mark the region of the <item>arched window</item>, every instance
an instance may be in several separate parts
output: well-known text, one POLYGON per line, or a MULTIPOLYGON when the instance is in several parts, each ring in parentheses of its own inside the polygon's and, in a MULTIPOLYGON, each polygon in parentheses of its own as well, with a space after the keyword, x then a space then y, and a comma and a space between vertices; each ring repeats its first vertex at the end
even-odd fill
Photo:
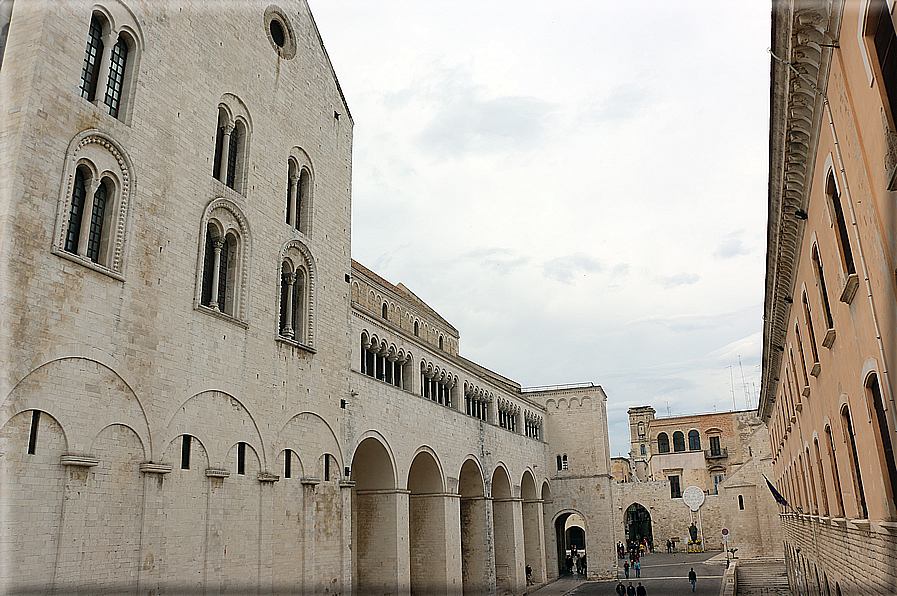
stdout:
POLYGON ((131 189, 130 163, 127 157, 110 137, 95 130, 88 130, 77 135, 70 144, 65 166, 65 185, 61 196, 53 249, 56 253, 108 274, 119 274, 122 270, 122 259, 131 189))
POLYGON ((854 431, 850 414, 848 407, 845 405, 841 412, 842 429, 844 436, 844 441, 849 449, 849 462, 853 479, 858 514, 864 519, 868 519, 868 512, 864 492, 854 431))
POLYGON ((444 338, 445 337, 441 336, 439 338, 438 344, 439 342, 439 349, 442 350, 444 349, 444 338))
POLYGON ((805 290, 802 294, 802 302, 804 310, 805 319, 808 331, 810 342, 811 351, 813 359, 813 366, 811 372, 814 376, 818 376, 819 372, 819 360, 817 347, 814 329, 807 296, 805 290))
POLYGON ((680 431, 676 431, 673 435, 673 451, 678 452, 685 451, 685 439, 684 434, 680 431))
POLYGON ((645 444, 641 444, 640 447, 640 453, 642 456, 646 455, 646 446, 645 444))
POLYGON ((669 436, 665 433, 661 433, 657 435, 658 449, 658 453, 669 453, 670 451, 669 436))
POLYGON ((306 280, 307 274, 301 266, 297 266, 288 259, 282 262, 281 269, 280 329, 280 336, 304 344, 306 323, 305 311, 307 284, 306 280))
POLYGON ((845 271, 848 275, 856 273, 847 227, 840 199, 840 195, 837 186, 833 171, 829 171, 825 192, 829 204, 832 208, 837 242, 843 266, 845 271))
POLYGON ((803 375, 804 386, 802 394, 806 396, 809 392, 809 386, 807 366, 802 343, 802 338, 800 332, 799 324, 795 320, 795 335, 799 350, 799 355, 802 366, 801 368, 803 375))
POLYGON ((688 436, 689 450, 701 450, 700 436, 698 430, 690 430, 688 436))
POLYGON ((306 235, 310 235, 310 213, 309 206, 311 198, 311 175, 307 165, 308 159, 306 154, 302 150, 294 149, 296 156, 289 159, 286 210, 286 224, 306 235))
POLYGON ((564 470, 568 470, 568 458, 566 454, 565 453, 562 457, 562 469, 564 470))
MULTIPOLYGON (((888 3, 884 0, 870 0, 867 15, 867 22, 865 34, 869 37, 874 50, 873 67, 876 71, 877 86, 885 108, 884 112, 890 132, 897 131, 897 126, 894 121, 897 117, 897 36, 888 3)), ((890 171, 889 190, 895 190, 894 172, 890 171)))
POLYGON ((562 459, 561 455, 557 455, 557 470, 560 471, 562 470, 562 459))
POLYGON ((820 451, 818 439, 814 437, 814 443, 816 467, 818 469, 819 473, 820 490, 822 498, 822 511, 825 516, 829 516, 831 512, 830 512, 827 493, 826 483, 826 479, 820 451))
POLYGON ((825 320, 831 333, 826 333, 826 338, 823 342, 824 347, 830 347, 832 343, 827 343, 831 334, 831 341, 834 342, 834 324, 826 287, 823 267, 817 245, 813 244, 811 258, 822 303, 825 316, 825 320))
POLYGON ((843 495, 840 478, 832 432, 830 426, 825 426, 825 432, 829 450, 830 468, 832 473, 836 499, 838 507, 836 512, 839 517, 846 515, 843 501, 843 495))
POLYGON ((865 384, 867 397, 872 403, 876 415, 874 427, 875 434, 879 447, 878 451, 881 461, 885 487, 890 490, 890 501, 897 499, 897 466, 895 460, 892 439, 882 399, 879 383, 876 374, 872 373, 867 378, 865 384))
POLYGON ((82 97, 93 103, 100 102, 111 116, 120 119, 125 113, 131 89, 134 85, 133 77, 137 70, 135 66, 138 44, 139 28, 135 22, 118 23, 119 31, 113 30, 110 24, 111 20, 102 12, 94 12, 89 23, 84 62, 81 71, 80 93, 82 97))
POLYGON ((239 320, 245 320, 245 295, 249 266, 250 244, 249 229, 244 217, 238 207, 227 199, 215 199, 207 208, 203 220, 203 227, 200 237, 202 256, 197 272, 198 282, 195 298, 196 308, 206 308, 239 320))
POLYGON ((388 320, 388 303, 384 302, 381 309, 382 317, 384 320, 388 320))
POLYGON ((234 233, 223 233, 221 229, 211 222, 207 229, 204 258, 201 304, 214 310, 234 316, 234 297, 235 269, 237 261, 236 255, 238 242, 234 233))
POLYGON ((413 332, 415 336, 419 336, 419 325, 418 321, 414 321, 414 323, 413 332))
POLYGON ((247 172, 246 166, 248 157, 249 135, 248 115, 242 103, 235 96, 226 96, 218 108, 217 126, 213 167, 213 177, 235 191, 245 194, 245 183, 247 172))

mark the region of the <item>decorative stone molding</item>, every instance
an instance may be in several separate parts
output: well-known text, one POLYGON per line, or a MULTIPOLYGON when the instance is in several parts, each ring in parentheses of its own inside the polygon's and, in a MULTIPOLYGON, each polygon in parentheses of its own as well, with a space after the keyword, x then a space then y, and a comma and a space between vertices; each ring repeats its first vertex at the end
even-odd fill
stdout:
POLYGON ((89 456, 65 454, 60 457, 60 463, 65 466, 82 467, 93 467, 98 465, 100 460, 97 458, 89 456))
POLYGON ((322 480, 318 478, 301 478, 300 483, 304 485, 308 485, 313 486, 319 484, 322 480))
POLYGON ((264 483, 272 483, 276 482, 280 480, 280 476, 267 472, 259 472, 258 477, 258 481, 264 483))
POLYGON ((774 347, 784 345, 786 336, 804 223, 794 215, 797 210, 806 210, 815 155, 822 118, 822 97, 818 90, 825 90, 831 61, 831 38, 829 31, 831 5, 827 2, 801 3, 793 9, 784 4, 777 8, 774 19, 771 132, 770 162, 772 166, 770 176, 768 253, 765 297, 763 366, 764 374, 759 409, 761 419, 768 420, 772 413, 779 382, 774 379, 781 367, 783 354, 774 347))
POLYGON ((161 464, 150 462, 146 462, 140 464, 139 468, 140 472, 148 474, 166 474, 170 473, 173 469, 171 465, 161 464))
POLYGON ((229 471, 221 469, 214 469, 210 468, 205 471, 206 477, 213 478, 225 478, 229 477, 230 473, 229 471))

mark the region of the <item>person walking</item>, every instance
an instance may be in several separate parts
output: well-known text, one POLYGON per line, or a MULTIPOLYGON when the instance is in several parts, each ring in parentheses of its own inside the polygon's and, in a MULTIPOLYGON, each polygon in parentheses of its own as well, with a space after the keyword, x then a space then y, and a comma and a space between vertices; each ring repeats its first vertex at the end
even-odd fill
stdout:
POLYGON ((640 578, 640 576, 641 566, 640 561, 637 560, 634 564, 635 574, 636 572, 636 578, 640 578))
POLYGON ((628 561, 624 562, 624 568, 625 578, 629 580, 629 572, 630 566, 628 561))
POLYGON ((691 583, 693 593, 695 590, 696 582, 697 578, 696 573, 692 567, 688 575, 689 582, 691 583))
POLYGON ((636 590, 632 583, 630 582, 627 589, 627 596, 636 596, 636 590))
POLYGON ((622 581, 620 581, 616 587, 615 590, 616 594, 620 596, 626 596, 627 592, 626 588, 622 581))
POLYGON ((647 592, 645 587, 639 581, 637 589, 636 590, 636 596, 647 596, 647 592))

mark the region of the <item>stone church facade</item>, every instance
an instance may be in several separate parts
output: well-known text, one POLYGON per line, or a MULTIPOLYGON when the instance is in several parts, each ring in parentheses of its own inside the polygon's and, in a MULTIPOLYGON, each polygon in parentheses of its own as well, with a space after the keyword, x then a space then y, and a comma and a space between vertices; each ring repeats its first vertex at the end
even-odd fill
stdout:
POLYGON ((523 593, 527 564, 537 584, 558 576, 568 519, 582 520, 591 577, 610 576, 616 561, 607 535, 613 518, 605 393, 591 384, 530 390, 459 355, 459 332, 405 287, 384 280, 350 258, 352 118, 305 0, 276 5, 250 0, 220 5, 158 3, 145 0, 52 3, 4 0, 0 74, 0 212, 2 313, 0 336, 0 592, 276 593, 293 594, 523 593))

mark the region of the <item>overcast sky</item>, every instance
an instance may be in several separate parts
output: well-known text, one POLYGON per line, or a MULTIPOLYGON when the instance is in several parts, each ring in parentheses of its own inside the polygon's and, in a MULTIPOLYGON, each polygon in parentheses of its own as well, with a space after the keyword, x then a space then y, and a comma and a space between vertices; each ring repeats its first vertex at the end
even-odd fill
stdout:
POLYGON ((767 199, 770 7, 768 1, 541 1, 309 0, 354 120, 353 211, 352 257, 394 284, 403 283, 460 330, 462 355, 527 387, 592 381, 606 391, 612 456, 629 453, 628 407, 651 404, 659 416, 732 410, 755 406, 759 390, 767 199))

